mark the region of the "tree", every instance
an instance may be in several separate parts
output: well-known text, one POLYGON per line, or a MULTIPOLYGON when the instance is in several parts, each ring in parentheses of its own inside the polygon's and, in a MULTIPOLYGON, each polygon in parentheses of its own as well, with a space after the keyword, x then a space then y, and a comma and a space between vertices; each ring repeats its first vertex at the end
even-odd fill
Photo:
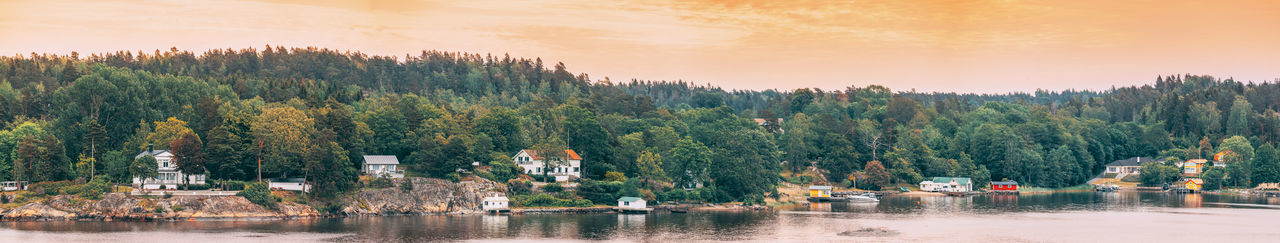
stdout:
POLYGON ((253 179, 249 171, 255 169, 256 164, 250 163, 255 158, 253 153, 255 148, 251 144, 251 140, 242 137, 231 131, 232 125, 223 124, 215 127, 208 132, 204 150, 207 159, 205 167, 210 173, 208 178, 221 179, 246 180, 253 179))
MULTIPOLYGON (((164 121, 155 122, 155 130, 149 134, 146 139, 152 147, 152 149, 163 150, 168 150, 171 143, 176 140, 189 133, 194 134, 194 131, 187 127, 187 122, 178 119, 174 117, 170 117, 164 121)), ((142 147, 141 149, 149 149, 146 147, 142 147)))
POLYGON ((1139 169, 1139 173, 1141 177, 1143 186, 1160 186, 1177 181, 1180 174, 1178 169, 1176 167, 1168 165, 1164 165, 1158 162, 1144 162, 1139 169))
POLYGON ((1214 167, 1209 167, 1202 172, 1201 177, 1204 181, 1203 190, 1217 190, 1223 187, 1225 180, 1225 173, 1222 169, 1214 167))
POLYGON ((648 188, 652 188, 653 182, 657 181, 659 182, 668 180, 666 174, 663 172, 662 167, 661 155, 648 151, 643 151, 637 159, 638 173, 640 178, 648 188))
POLYGON ((1243 96, 1236 96, 1232 104, 1226 124, 1227 134, 1229 135, 1244 136, 1248 136, 1249 122, 1250 116, 1253 112, 1252 104, 1243 96))
POLYGON ((864 168, 864 173, 866 173, 867 177, 865 181, 862 185, 866 185, 873 186, 872 189, 878 189, 882 187, 890 185, 890 176, 880 161, 871 161, 866 163, 866 165, 864 168))
POLYGON ((156 178, 158 175, 158 164, 154 156, 148 155, 144 155, 133 160, 128 169, 130 175, 134 178, 140 178, 143 180, 156 178))
POLYGON ((1226 152, 1223 160, 1226 164, 1227 169, 1226 174, 1228 179, 1227 184, 1234 186, 1240 186, 1249 184, 1251 173, 1250 164, 1254 155, 1254 148, 1248 140, 1241 136, 1234 136, 1225 139, 1219 147, 1219 152, 1226 152))
POLYGON ((336 134, 332 130, 326 129, 319 132, 316 146, 309 155, 306 164, 306 180, 312 184, 312 192, 316 197, 324 199, 331 199, 352 188, 358 176, 355 168, 348 166, 350 162, 345 150, 334 141, 336 134))
POLYGON ((304 167, 302 161, 304 156, 309 153, 312 144, 310 139, 314 129, 314 121, 300 110, 286 106, 266 109, 250 127, 257 142, 262 143, 262 172, 283 177, 301 172, 304 167))
POLYGON ((498 107, 491 110, 476 120, 476 131, 486 134, 492 138, 494 150, 505 153, 510 153, 527 147, 524 137, 522 126, 522 120, 515 111, 502 107, 498 107))
POLYGON ((202 143, 194 133, 186 133, 170 144, 171 151, 174 155, 173 160, 180 172, 185 175, 182 179, 185 188, 189 182, 190 175, 205 174, 206 169, 204 149, 202 143))
POLYGON ((20 144, 16 154, 15 165, 23 169, 17 171, 22 173, 21 179, 37 182, 63 180, 68 176, 71 165, 66 157, 64 148, 62 142, 52 135, 45 135, 45 137, 38 139, 32 136, 25 137, 20 144))
POLYGON ((110 182, 117 183, 123 183, 129 181, 130 177, 130 173, 129 169, 131 160, 121 151, 117 150, 112 150, 103 154, 104 171, 108 177, 110 182))
POLYGON ((707 182, 709 178, 710 167, 712 163, 712 154, 709 148, 701 143, 688 138, 684 138, 679 140, 675 146, 666 154, 664 159, 663 168, 668 176, 673 179, 675 183, 682 186, 690 183, 701 182, 707 182))
POLYGON ((1269 183, 1280 182, 1280 153, 1271 143, 1267 143, 1257 149, 1251 165, 1252 172, 1251 179, 1254 185, 1261 183, 1269 183))

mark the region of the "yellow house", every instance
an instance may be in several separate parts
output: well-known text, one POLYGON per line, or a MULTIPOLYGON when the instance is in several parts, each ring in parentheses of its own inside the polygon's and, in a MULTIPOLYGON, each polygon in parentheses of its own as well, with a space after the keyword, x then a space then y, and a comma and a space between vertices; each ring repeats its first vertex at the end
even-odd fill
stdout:
POLYGON ((1201 179, 1195 178, 1192 178, 1188 179, 1184 179, 1178 183, 1183 188, 1187 190, 1196 191, 1200 191, 1202 188, 1203 182, 1201 179))
POLYGON ((815 185, 809 187, 809 197, 816 198, 827 198, 831 197, 832 190, 832 186, 819 186, 815 185))

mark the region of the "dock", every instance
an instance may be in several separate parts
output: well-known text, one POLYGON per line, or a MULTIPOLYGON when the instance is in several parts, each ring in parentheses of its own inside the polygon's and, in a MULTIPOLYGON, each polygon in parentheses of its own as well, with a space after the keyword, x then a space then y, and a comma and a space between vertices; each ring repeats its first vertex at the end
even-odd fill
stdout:
POLYGON ((651 208, 647 208, 627 207, 618 207, 617 209, 620 213, 627 214, 647 214, 654 210, 651 208))

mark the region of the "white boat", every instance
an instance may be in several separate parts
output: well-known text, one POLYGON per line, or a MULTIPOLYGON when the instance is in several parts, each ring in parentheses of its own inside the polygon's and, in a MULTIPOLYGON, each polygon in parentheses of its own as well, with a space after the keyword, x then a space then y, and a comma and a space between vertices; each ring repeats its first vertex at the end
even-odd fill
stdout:
POLYGON ((864 203, 868 203, 879 202, 874 193, 865 193, 860 195, 851 195, 845 196, 848 202, 852 202, 857 203, 861 202, 864 203))

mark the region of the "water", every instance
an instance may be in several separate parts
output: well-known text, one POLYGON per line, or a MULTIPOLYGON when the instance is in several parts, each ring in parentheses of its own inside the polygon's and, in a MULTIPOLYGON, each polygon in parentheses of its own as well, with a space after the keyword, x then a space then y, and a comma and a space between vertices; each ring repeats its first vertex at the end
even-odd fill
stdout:
POLYGON ((364 217, 266 221, 121 222, 0 222, 0 242, 89 242, 103 240, 126 242, 300 242, 323 241, 352 242, 405 242, 470 240, 479 241, 640 241, 663 242, 712 241, 865 241, 888 242, 954 241, 967 242, 1126 242, 1177 241, 1280 242, 1280 231, 1273 223, 1280 215, 1280 199, 1228 195, 1168 194, 1153 192, 1082 192, 1032 195, 987 195, 968 197, 933 197, 887 196, 877 204, 853 203, 819 203, 782 208, 769 212, 699 212, 679 214, 621 215, 615 214, 494 216, 490 215, 364 217))

